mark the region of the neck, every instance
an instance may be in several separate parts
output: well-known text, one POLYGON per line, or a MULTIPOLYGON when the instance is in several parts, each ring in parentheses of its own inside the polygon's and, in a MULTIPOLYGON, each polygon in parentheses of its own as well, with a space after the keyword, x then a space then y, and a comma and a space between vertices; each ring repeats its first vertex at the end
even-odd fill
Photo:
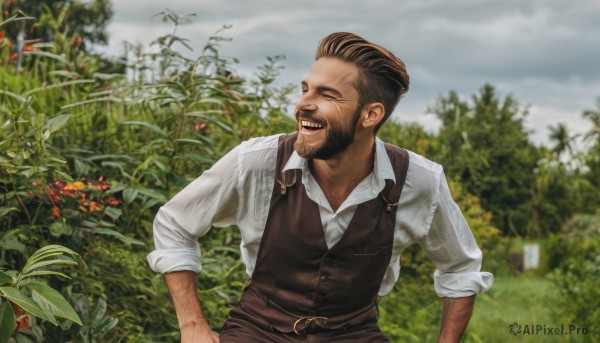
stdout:
POLYGON ((373 169, 375 152, 375 138, 372 134, 366 137, 355 137, 354 141, 344 152, 333 158, 328 160, 320 160, 314 159, 309 161, 310 171, 328 199, 334 211, 338 208, 352 191, 364 178, 370 174, 373 169))

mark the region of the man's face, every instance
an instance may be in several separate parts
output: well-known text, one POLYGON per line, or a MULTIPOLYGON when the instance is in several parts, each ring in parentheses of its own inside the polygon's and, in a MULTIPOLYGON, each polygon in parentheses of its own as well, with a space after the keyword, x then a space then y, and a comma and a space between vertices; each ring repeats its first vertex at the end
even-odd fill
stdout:
POLYGON ((355 87, 359 73, 358 68, 352 64, 335 58, 324 57, 317 60, 302 83, 302 95, 296 106, 295 112, 299 132, 295 147, 299 155, 308 159, 312 158, 325 160, 330 159, 343 152, 353 141, 356 128, 361 109, 357 108, 358 102, 358 93, 355 87))

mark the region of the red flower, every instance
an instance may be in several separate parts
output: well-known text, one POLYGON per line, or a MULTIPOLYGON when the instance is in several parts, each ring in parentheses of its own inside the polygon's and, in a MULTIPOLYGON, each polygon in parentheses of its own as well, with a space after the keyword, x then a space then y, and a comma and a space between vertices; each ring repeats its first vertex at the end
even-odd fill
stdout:
POLYGON ((14 331, 26 330, 30 327, 29 316, 28 314, 24 313, 23 309, 17 305, 13 303, 11 303, 12 306, 15 310, 16 322, 16 326, 14 331))
POLYGON ((15 331, 26 330, 30 327, 29 316, 30 315, 25 314, 17 318, 15 331))

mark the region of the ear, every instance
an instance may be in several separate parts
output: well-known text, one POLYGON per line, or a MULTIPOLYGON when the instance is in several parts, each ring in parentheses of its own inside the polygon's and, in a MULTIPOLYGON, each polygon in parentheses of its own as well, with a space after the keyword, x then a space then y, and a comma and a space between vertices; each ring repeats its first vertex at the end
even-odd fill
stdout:
POLYGON ((365 128, 374 128, 383 118, 385 114, 385 109, 382 103, 370 103, 365 106, 362 111, 361 116, 360 124, 365 128))

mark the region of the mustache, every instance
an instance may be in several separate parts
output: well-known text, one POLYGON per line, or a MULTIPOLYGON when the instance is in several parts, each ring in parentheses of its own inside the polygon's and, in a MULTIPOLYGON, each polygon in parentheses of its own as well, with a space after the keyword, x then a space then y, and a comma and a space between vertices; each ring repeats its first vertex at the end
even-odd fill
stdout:
POLYGON ((309 111, 299 110, 295 112, 295 117, 297 121, 302 120, 309 120, 315 122, 324 126, 325 125, 325 121, 320 116, 316 115, 315 111, 309 111))

